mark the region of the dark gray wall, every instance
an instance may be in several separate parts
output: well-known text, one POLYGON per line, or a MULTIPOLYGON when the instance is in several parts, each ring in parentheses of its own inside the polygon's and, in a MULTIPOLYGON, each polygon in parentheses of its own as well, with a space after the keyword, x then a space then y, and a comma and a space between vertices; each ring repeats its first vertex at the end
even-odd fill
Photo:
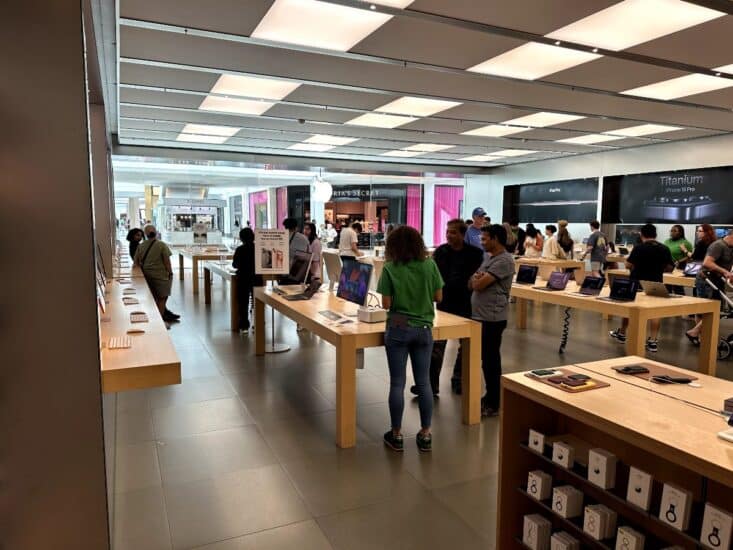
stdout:
POLYGON ((0 23, 0 204, 0 360, 0 544, 4 550, 76 549, 103 550, 109 549, 101 404, 98 329, 94 288, 94 238, 84 79, 81 2, 26 0, 4 3, 0 23))

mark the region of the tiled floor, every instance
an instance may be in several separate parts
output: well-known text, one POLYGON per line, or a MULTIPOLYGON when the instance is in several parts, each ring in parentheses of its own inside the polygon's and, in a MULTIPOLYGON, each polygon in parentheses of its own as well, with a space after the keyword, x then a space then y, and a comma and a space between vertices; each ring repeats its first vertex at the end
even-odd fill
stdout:
MULTIPOLYGON (((366 368, 357 372, 358 398, 358 441, 355 449, 339 450, 334 446, 335 358, 334 347, 307 333, 298 333, 290 320, 277 320, 277 338, 293 347, 290 352, 258 358, 253 355, 253 336, 232 334, 228 329, 227 287, 216 278, 211 307, 193 299, 188 278, 182 285, 176 281, 170 307, 184 317, 170 332, 182 361, 182 385, 119 394, 115 492, 114 550, 206 549, 211 550, 316 550, 493 548, 496 510, 498 419, 484 420, 480 426, 468 427, 460 423, 460 399, 451 395, 448 372, 443 376, 441 396, 435 406, 433 454, 418 454, 412 435, 402 456, 383 448, 380 437, 389 425, 387 404, 388 378, 383 349, 366 350, 366 368)), ((622 348, 608 339, 607 330, 615 324, 590 313, 574 312, 566 355, 558 356, 561 310, 552 306, 530 308, 530 331, 507 330, 502 350, 505 372, 592 360, 622 354, 622 348)), ((687 323, 680 319, 665 320, 657 359, 692 368, 696 359, 681 331, 687 323)), ((416 404, 408 399, 404 424, 406 434, 414 434, 420 426, 416 404)), ((720 375, 733 380, 733 362, 720 363, 720 375)))

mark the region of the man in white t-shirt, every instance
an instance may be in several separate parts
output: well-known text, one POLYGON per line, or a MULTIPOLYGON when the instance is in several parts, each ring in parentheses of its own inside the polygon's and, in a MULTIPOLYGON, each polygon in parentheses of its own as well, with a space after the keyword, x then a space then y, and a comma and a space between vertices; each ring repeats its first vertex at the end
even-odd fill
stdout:
POLYGON ((362 230, 361 224, 355 222, 349 227, 345 227, 341 230, 339 242, 339 254, 342 260, 342 262, 350 260, 355 260, 355 258, 364 255, 358 248, 358 235, 362 230))

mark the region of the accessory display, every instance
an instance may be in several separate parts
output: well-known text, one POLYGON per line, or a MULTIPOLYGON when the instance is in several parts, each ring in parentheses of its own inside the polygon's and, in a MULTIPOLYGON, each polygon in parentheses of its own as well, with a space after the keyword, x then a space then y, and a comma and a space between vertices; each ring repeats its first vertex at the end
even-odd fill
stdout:
POLYGON ((709 503, 706 503, 704 513, 700 541, 704 546, 715 549, 729 549, 731 542, 731 534, 733 531, 733 515, 709 503))
POLYGON ((644 510, 648 511, 651 503, 652 487, 652 475, 634 467, 630 467, 627 491, 626 500, 644 510))
POLYGON ((645 540, 645 536, 641 533, 628 526, 618 527, 615 550, 641 550, 644 548, 645 540))
POLYGON ((574 466, 575 458, 575 452, 573 447, 563 442, 555 442, 553 445, 553 454, 552 459, 555 463, 568 469, 570 469, 574 466))
POLYGON ((553 488, 552 499, 552 505, 554 512, 561 516, 568 519, 578 517, 583 513, 583 500, 584 496, 581 491, 569 485, 553 488))
POLYGON ((585 506, 583 526, 583 531, 596 540, 602 540, 612 538, 616 531, 617 521, 618 517, 616 512, 601 504, 585 506))
POLYGON ((615 487, 616 477, 617 459, 615 455, 603 449, 596 448, 589 451, 588 460, 588 480, 592 483, 604 489, 611 489, 615 487))
POLYGON ((666 483, 664 485, 660 507, 660 519, 679 530, 683 531, 688 530, 692 506, 692 499, 693 497, 691 491, 666 483))
POLYGON ((523 531, 522 542, 529 548, 533 550, 550 550, 550 538, 552 527, 551 522, 539 514, 525 515, 523 521, 523 531))
POLYGON ((580 550, 580 542, 565 531, 560 531, 552 535, 550 543, 550 550, 580 550))
POLYGON ((550 498, 552 490, 552 476, 541 470, 535 470, 528 473, 527 493, 532 497, 540 501, 545 500, 550 498))
POLYGON ((530 429, 529 434, 528 446, 533 450, 543 455, 544 451, 545 441, 545 436, 539 432, 534 430, 530 429))

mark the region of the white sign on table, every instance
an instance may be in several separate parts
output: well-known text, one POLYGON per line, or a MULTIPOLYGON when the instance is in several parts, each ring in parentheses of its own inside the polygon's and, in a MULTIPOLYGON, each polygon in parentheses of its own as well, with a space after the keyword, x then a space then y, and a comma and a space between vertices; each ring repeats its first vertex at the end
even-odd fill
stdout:
POLYGON ((289 233, 287 230, 267 229, 255 229, 255 273, 260 275, 269 274, 288 274, 290 265, 289 252, 289 233))

